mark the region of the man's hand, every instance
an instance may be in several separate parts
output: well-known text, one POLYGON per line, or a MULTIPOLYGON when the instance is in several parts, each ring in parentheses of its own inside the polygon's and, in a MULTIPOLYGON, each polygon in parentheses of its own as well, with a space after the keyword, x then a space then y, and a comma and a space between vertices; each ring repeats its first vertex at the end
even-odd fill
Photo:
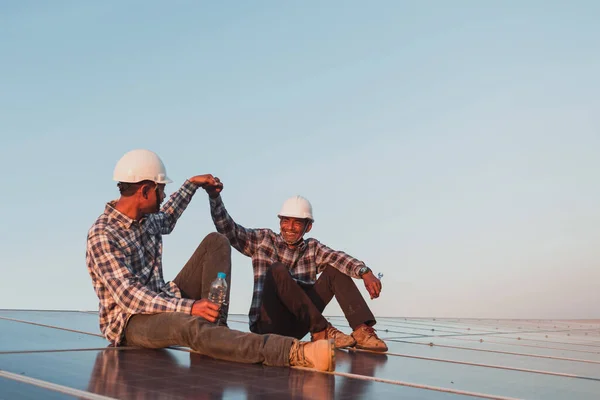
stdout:
POLYGON ((210 174, 206 174, 204 175, 200 175, 190 178, 191 182, 203 188, 208 193, 211 198, 216 198, 220 193, 223 189, 223 185, 219 178, 214 176, 210 174))
POLYGON ((192 308, 191 315, 198 316, 202 317, 210 322, 214 323, 217 319, 219 315, 219 311, 220 305, 213 303, 207 299, 202 299, 194 302, 192 308))
POLYGON ((382 287, 380 280, 370 271, 365 274, 362 277, 365 287, 369 293, 371 297, 371 299, 378 298, 380 294, 382 287))

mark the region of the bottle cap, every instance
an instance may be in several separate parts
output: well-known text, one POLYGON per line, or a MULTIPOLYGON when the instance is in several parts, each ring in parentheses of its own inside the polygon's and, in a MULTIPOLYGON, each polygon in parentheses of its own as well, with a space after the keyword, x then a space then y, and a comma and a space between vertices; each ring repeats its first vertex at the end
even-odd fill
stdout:
POLYGON ((217 276, 217 278, 225 279, 226 278, 226 274, 222 272, 219 272, 217 276))

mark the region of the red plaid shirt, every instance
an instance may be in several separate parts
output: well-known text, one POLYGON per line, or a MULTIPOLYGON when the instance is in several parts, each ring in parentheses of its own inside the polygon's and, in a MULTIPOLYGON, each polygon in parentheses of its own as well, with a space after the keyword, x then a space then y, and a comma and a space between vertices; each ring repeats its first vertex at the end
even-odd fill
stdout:
POLYGON ((181 292, 174 282, 164 283, 162 266, 162 236, 170 233, 174 228, 178 219, 186 208, 198 188, 195 184, 187 181, 170 198, 158 213, 148 215, 139 221, 135 221, 121 213, 114 208, 116 201, 107 203, 103 214, 99 216, 88 232, 86 258, 88 272, 91 277, 94 289, 99 299, 99 318, 100 328, 105 337, 115 345, 121 343, 128 318, 136 314, 149 314, 165 312, 181 312, 190 314, 194 300, 181 298, 181 292))

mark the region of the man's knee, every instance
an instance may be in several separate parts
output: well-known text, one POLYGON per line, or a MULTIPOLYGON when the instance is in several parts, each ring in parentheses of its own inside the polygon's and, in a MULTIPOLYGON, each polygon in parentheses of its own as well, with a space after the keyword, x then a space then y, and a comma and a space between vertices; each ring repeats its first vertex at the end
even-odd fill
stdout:
POLYGON ((231 252, 231 248, 230 243, 226 236, 221 234, 217 232, 211 232, 204 238, 198 247, 196 251, 198 252, 215 251, 220 251, 231 252))
POLYGON ((290 276, 289 272, 286 266, 279 262, 277 262, 272 264, 269 268, 267 272, 267 274, 271 276, 277 281, 281 279, 286 278, 290 276))
POLYGON ((229 241, 226 236, 220 233, 216 232, 211 232, 205 237, 203 241, 207 242, 209 244, 216 246, 228 246, 230 245, 229 241))

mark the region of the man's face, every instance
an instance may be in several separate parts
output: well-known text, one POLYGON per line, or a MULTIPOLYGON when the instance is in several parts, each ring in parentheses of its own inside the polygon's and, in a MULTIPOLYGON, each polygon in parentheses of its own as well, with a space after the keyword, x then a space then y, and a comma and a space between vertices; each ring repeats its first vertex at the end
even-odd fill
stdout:
POLYGON ((301 239, 304 234, 309 231, 312 224, 309 220, 291 217, 280 217, 280 226, 281 234, 284 240, 288 243, 295 243, 301 239))

